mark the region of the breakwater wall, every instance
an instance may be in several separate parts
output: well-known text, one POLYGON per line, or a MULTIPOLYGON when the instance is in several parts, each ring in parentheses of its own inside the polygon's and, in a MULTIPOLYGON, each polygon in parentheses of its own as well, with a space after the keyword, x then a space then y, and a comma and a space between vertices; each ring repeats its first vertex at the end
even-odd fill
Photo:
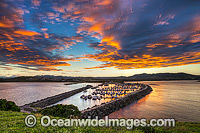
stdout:
POLYGON ((142 88, 142 89, 135 91, 126 95, 127 96, 121 97, 119 98, 106 103, 100 104, 102 105, 94 106, 92 107, 82 111, 81 113, 81 117, 84 119, 86 119, 90 116, 92 118, 96 118, 97 115, 99 119, 100 118, 104 118, 102 117, 107 116, 112 113, 138 100, 149 94, 152 90, 153 91, 151 87, 149 85, 141 84, 142 88))
POLYGON ((76 94, 92 87, 91 85, 86 85, 88 86, 84 87, 70 91, 66 92, 53 96, 42 99, 28 104, 26 104, 20 107, 21 109, 21 110, 30 112, 34 111, 38 111, 34 108, 38 107, 39 108, 44 108, 44 107, 52 105, 67 98, 76 94))

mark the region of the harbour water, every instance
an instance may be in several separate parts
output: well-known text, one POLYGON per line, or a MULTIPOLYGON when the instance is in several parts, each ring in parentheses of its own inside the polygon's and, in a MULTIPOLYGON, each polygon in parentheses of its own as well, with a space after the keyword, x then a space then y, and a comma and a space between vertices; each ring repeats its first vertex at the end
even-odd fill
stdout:
POLYGON ((100 105, 101 103, 108 102, 111 100, 109 99, 94 100, 90 99, 86 100, 80 98, 81 95, 88 95, 95 91, 95 89, 88 89, 87 92, 84 92, 78 93, 72 96, 57 103, 55 104, 64 104, 64 105, 68 104, 72 104, 78 107, 80 111, 81 110, 86 109, 89 107, 91 107, 95 105, 100 105))
MULTIPOLYGON (((82 95, 90 95, 94 92, 95 92, 96 89, 88 89, 87 92, 82 92, 72 96, 57 103, 55 104, 70 104, 68 103, 78 106, 79 110, 83 110, 89 108, 87 107, 91 107, 95 105, 100 105, 101 103, 105 103, 111 101, 111 98, 101 98, 101 100, 96 99, 98 100, 86 99, 88 100, 80 99, 81 94, 82 95)), ((109 87, 110 88, 116 86, 113 84, 108 85, 110 86, 101 87, 103 88, 99 87, 100 89, 109 87)), ((111 96, 106 94, 102 97, 111 97, 111 96)), ((123 95, 119 95, 121 96, 117 95, 120 97, 125 96, 123 95)), ((133 91, 129 91, 128 93, 127 91, 127 94, 131 92, 133 91)), ((112 91, 108 91, 106 92, 110 92, 112 91)), ((100 96, 99 94, 96 95, 100 96)))
MULTIPOLYGON (((174 118, 179 121, 200 122, 200 82, 194 81, 189 81, 146 81, 141 83, 149 84, 154 89, 150 94, 136 102, 125 107, 109 115, 110 118, 145 118, 149 119, 154 118, 174 118)), ((47 83, 41 82, 11 82, 9 83, 0 83, 0 98, 5 98, 8 100, 14 101, 17 105, 22 105, 44 98, 58 94, 75 89, 85 86, 89 84, 95 86, 99 84, 95 83, 84 83, 69 85, 65 85, 61 82, 45 82, 47 83)), ((81 110, 103 103, 109 101, 109 99, 103 100, 84 100, 79 98, 83 94, 91 94, 94 90, 88 88, 88 91, 79 93, 71 97, 59 102, 59 104, 73 104, 77 106, 81 110)))
POLYGON ((33 102, 41 99, 59 94, 65 92, 84 87, 87 85, 91 85, 96 86, 99 84, 97 83, 82 83, 67 85, 63 85, 68 82, 6 82, 4 83, 0 83, 0 99, 6 99, 12 101, 13 101, 19 106, 33 102))

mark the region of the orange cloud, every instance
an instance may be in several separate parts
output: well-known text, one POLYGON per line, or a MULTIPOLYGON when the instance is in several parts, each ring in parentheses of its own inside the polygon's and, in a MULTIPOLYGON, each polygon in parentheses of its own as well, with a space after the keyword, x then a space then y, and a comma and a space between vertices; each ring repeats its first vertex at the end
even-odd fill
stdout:
POLYGON ((9 28, 13 27, 13 25, 11 24, 5 23, 1 23, 0 21, 0 27, 9 28))
MULTIPOLYGON (((9 9, 10 8, 8 13, 3 16, 0 17, 0 28, 2 29, 0 33, 1 40, 0 41, 0 51, 2 54, 0 55, 3 59, 5 64, 15 64, 20 65, 21 68, 40 71, 62 71, 62 69, 59 69, 55 67, 64 66, 70 66, 69 61, 74 61, 74 59, 69 59, 65 58, 60 55, 54 55, 49 51, 45 51, 45 46, 46 48, 47 49, 62 49, 63 46, 59 46, 59 42, 54 41, 58 44, 48 44, 52 42, 46 42, 47 39, 44 40, 44 37, 49 39, 49 36, 47 32, 48 28, 43 28, 41 29, 41 33, 34 31, 21 29, 25 27, 23 23, 23 16, 25 12, 27 13, 28 11, 23 10, 20 8, 15 7, 15 5, 10 5, 9 9), (41 40, 44 44, 44 47, 40 47, 41 40)), ((56 40, 57 38, 64 43, 68 42, 72 45, 82 41, 82 37, 78 36, 66 37, 66 38, 58 36, 50 35, 50 36, 56 40)), ((32 0, 32 2, 35 6, 39 6, 41 2, 40 0, 32 0)), ((59 16, 59 13, 53 14, 50 13, 49 16, 54 18, 59 16)), ((6 5, 5 4, 3 8, 1 3, 0 2, 1 10, 4 10, 2 11, 8 10, 6 5)), ((6 68, 7 70, 11 68, 6 68)))
POLYGON ((116 23, 120 21, 121 21, 121 19, 119 15, 113 15, 114 10, 116 10, 112 7, 115 3, 115 5, 120 4, 120 2, 115 0, 94 0, 96 1, 91 1, 83 4, 83 1, 76 1, 76 2, 81 4, 81 6, 78 6, 73 3, 75 2, 69 2, 66 7, 63 6, 58 9, 58 6, 55 10, 60 12, 60 13, 64 13, 63 12, 62 10, 60 11, 60 8, 64 9, 63 10, 66 9, 67 12, 63 14, 64 18, 63 16, 64 19, 70 18, 68 19, 74 20, 78 19, 81 20, 81 25, 78 27, 77 32, 79 34, 83 34, 81 33, 86 32, 86 34, 99 39, 102 39, 102 45, 111 47, 115 48, 110 52, 112 52, 116 50, 120 50, 120 44, 119 40, 116 39, 115 35, 110 34, 110 35, 105 34, 105 31, 111 28, 116 23), (102 11, 106 10, 105 11, 105 12, 102 11), (107 17, 104 16, 108 15, 107 16, 107 17), (103 12, 104 14, 101 13, 103 12))
POLYGON ((65 9, 61 7, 55 6, 52 8, 56 11, 63 13, 65 12, 65 9))
POLYGON ((90 22, 94 22, 95 18, 89 17, 82 17, 83 21, 90 22))
MULTIPOLYGON (((70 60, 59 57, 49 56, 52 50, 62 50, 83 41, 82 36, 86 36, 95 37, 90 40, 98 40, 97 43, 90 44, 90 46, 95 48, 99 51, 94 54, 88 54, 83 57, 78 57, 75 59, 86 59, 104 62, 101 66, 90 67, 85 69, 100 69, 108 67, 114 67, 120 69, 147 68, 173 66, 198 63, 200 61, 199 56, 199 52, 193 50, 199 46, 197 45, 200 41, 200 21, 200 17, 194 17, 190 24, 183 26, 181 25, 177 28, 175 23, 173 30, 171 29, 165 33, 166 29, 158 29, 158 27, 168 26, 170 29, 170 24, 175 22, 174 18, 176 13, 170 14, 164 14, 156 13, 156 19, 153 21, 154 13, 150 15, 147 13, 148 16, 152 16, 151 20, 143 25, 143 20, 138 20, 141 18, 140 13, 145 16, 143 10, 149 9, 147 8, 139 8, 138 12, 134 12, 132 8, 136 5, 132 0, 127 2, 119 0, 93 0, 89 1, 85 0, 77 0, 75 1, 62 2, 65 4, 57 3, 53 3, 54 7, 52 8, 57 12, 45 12, 45 14, 51 23, 59 22, 63 19, 73 22, 77 20, 80 25, 77 28, 77 33, 81 36, 64 37, 48 34, 46 28, 41 29, 41 33, 22 29, 20 28, 24 27, 22 18, 25 11, 15 8, 12 9, 14 13, 0 18, 0 28, 5 29, 1 35, 2 39, 0 42, 0 49, 3 51, 7 51, 6 55, 9 56, 10 63, 19 64, 26 66, 34 66, 38 67, 38 70, 53 70, 58 71, 60 70, 54 67, 63 66, 69 66, 68 61, 73 61, 75 60, 70 60), (33 41, 36 46, 40 39, 43 44, 41 49, 37 50, 30 46, 33 41), (56 44, 48 45, 52 39, 56 44), (22 52, 26 53, 22 56, 19 56, 22 52), (47 40, 51 40, 47 43, 45 41, 47 40), (43 38, 50 38, 51 39, 45 39, 43 38), (37 53, 41 51, 38 55, 37 53)), ((32 3, 36 6, 40 6, 41 0, 32 0, 32 3)), ((145 21, 148 17, 144 17, 145 21)))
POLYGON ((0 19, 0 27, 5 28, 13 28, 14 26, 14 21, 13 20, 6 17, 7 16, 2 16, 0 19))
POLYGON ((40 33, 33 31, 26 30, 20 29, 21 30, 14 31, 14 33, 26 36, 33 36, 40 35, 40 33))
POLYGON ((5 41, 1 40, 0 43, 0 49, 5 49, 11 52, 14 52, 22 50, 30 50, 28 48, 21 43, 17 43, 14 41, 5 41))
POLYGON ((112 4, 112 0, 96 0, 95 3, 96 1, 96 5, 103 6, 108 6, 112 4))
MULTIPOLYGON (((31 65, 36 66, 69 66, 71 65, 65 62, 66 61, 64 60, 58 60, 60 59, 56 60, 42 59, 35 59, 37 60, 32 60, 24 62, 18 62, 17 64, 31 65)), ((68 61, 70 60, 66 60, 67 61, 68 61)))
POLYGON ((158 43, 159 44, 149 44, 145 47, 154 48, 156 48, 158 46, 162 46, 166 44, 162 44, 158 43))
POLYGON ((179 57, 175 56, 167 57, 161 57, 157 56, 157 57, 146 54, 145 54, 140 57, 137 56, 133 57, 127 56, 120 59, 120 57, 116 58, 112 58, 112 56, 108 56, 106 53, 105 55, 101 54, 91 55, 87 57, 99 61, 106 62, 108 62, 99 66, 86 68, 84 69, 97 69, 101 68, 114 67, 120 69, 126 69, 149 68, 156 68, 173 66, 177 66, 189 64, 199 64, 200 60, 200 52, 188 52, 179 57))
POLYGON ((46 33, 44 33, 45 38, 47 38, 48 40, 49 36, 47 33, 46 33))
POLYGON ((41 0, 32 0, 32 2, 34 5, 35 6, 40 6, 41 0))

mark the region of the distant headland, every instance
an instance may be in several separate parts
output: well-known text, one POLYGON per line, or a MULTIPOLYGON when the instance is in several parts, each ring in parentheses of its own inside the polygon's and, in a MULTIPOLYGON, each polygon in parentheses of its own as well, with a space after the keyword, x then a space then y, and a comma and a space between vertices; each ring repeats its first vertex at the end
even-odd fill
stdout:
POLYGON ((164 73, 148 74, 144 73, 142 74, 138 74, 131 76, 108 77, 78 77, 60 76, 47 75, 31 76, 24 76, 16 77, 4 78, 0 78, 0 82, 99 82, 116 81, 118 82, 123 81, 159 81, 178 80, 200 80, 200 75, 195 75, 184 73, 164 73))

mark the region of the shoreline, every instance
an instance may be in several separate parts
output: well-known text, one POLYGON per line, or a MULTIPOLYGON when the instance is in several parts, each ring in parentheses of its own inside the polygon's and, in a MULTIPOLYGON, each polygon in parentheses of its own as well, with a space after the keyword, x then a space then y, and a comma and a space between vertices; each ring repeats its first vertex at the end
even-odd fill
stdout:
MULTIPOLYGON (((182 90, 184 91, 180 91, 180 93, 183 92, 187 94, 188 90, 191 88, 191 84, 195 89, 196 85, 198 87, 193 91, 198 92, 198 90, 199 82, 195 82, 198 80, 188 80, 184 81, 177 81, 178 84, 176 84, 176 81, 165 81, 153 82, 144 82, 145 84, 149 84, 153 83, 160 84, 161 86, 156 86, 150 85, 155 91, 153 92, 148 96, 149 95, 145 96, 148 98, 142 98, 145 99, 140 101, 142 101, 141 106, 151 105, 146 102, 143 101, 151 101, 153 94, 156 92, 156 88, 160 90, 161 89, 166 92, 170 92, 168 90, 169 84, 171 87, 171 85, 173 86, 172 91, 175 90, 173 91, 177 90, 179 92, 180 89, 176 89, 175 87, 185 87, 187 88, 182 90), (162 84, 167 86, 164 88, 162 88, 162 84), (158 82, 162 82, 161 84, 158 82), (185 91, 186 89, 186 93, 185 91), (172 83, 174 84, 171 84, 172 83)), ((194 104, 195 106, 195 101, 189 102, 187 102, 179 101, 179 98, 178 100, 179 103, 172 103, 174 104, 172 107, 176 107, 174 105, 178 105, 177 107, 187 107, 186 105, 193 105, 194 104), (187 103, 185 104, 182 103, 187 103)), ((183 109, 185 108, 178 108, 181 110, 186 114, 184 116, 183 113, 179 113, 180 116, 177 116, 173 114, 174 113, 169 112, 172 117, 173 115, 173 118, 177 118, 177 120, 180 120, 186 116, 187 116, 191 115, 186 113, 188 112, 183 109)), ((138 106, 133 104, 130 104, 132 105, 127 107, 134 107, 133 109, 125 107, 122 111, 125 111, 125 109, 136 112, 137 115, 138 111, 140 113, 139 111, 134 108, 138 106)), ((76 96, 75 97, 72 104, 78 102, 79 102, 79 98, 82 93, 81 93, 76 96), (74 101, 76 102, 73 102, 74 101)), ((80 103, 77 104, 78 107, 82 107, 81 110, 82 110, 88 107, 84 105, 84 106, 80 103)), ((121 115, 119 114, 124 112, 118 111, 116 112, 118 113, 112 113, 115 114, 111 116, 117 115, 121 115)), ((57 84, 56 86, 59 85, 64 86, 63 83, 52 83, 52 85, 57 84)), ((43 98, 35 98, 34 100, 27 102, 28 103, 35 101, 43 98)), ((36 83, 23 83, 28 85, 30 84, 33 85, 38 84, 36 83)), ((74 87, 74 89, 80 88, 83 86, 73 85, 78 87, 74 87)), ((51 83, 37 83, 42 85, 44 84, 46 87, 46 84, 50 84, 51 83)), ((88 108, 89 107, 92 107, 96 104, 89 104, 88 108)), ((56 94, 52 94, 45 97, 42 97, 44 98, 55 95, 56 94)), ((20 86, 21 83, 14 83, 15 85, 20 86)), ((198 107, 192 112, 196 113, 198 108, 198 107)), ((191 101, 192 100, 196 100, 192 97, 189 97, 191 101)), ((124 114, 123 117, 127 117, 128 119, 128 115, 124 114)), ((189 120, 198 118, 199 117, 193 118, 189 118, 189 120)), ((155 105, 155 106, 151 108, 153 109, 158 106, 155 105)), ((13 84, 13 83, 8 83, 9 86, 13 84)), ((161 92, 162 96, 166 95, 166 93, 165 93, 162 94, 161 92)), ((27 103, 25 103, 20 105, 18 106, 21 106, 23 105, 27 103)), ((161 104, 161 106, 164 106, 166 104, 161 104)), ((143 113, 142 113, 145 117, 147 115, 143 113)), ((59 93, 65 92, 65 91, 66 90, 62 91, 59 93)), ((165 113, 167 112, 163 111, 164 114, 167 114, 165 113)), ((194 96, 195 98, 195 94, 190 96, 194 96)), ((65 104, 68 104, 72 102, 69 102, 65 104)), ((163 112, 159 111, 157 112, 161 113, 163 112)), ((188 98, 184 98, 182 99, 186 99, 188 98)), ((166 99, 166 101, 170 101, 168 100, 166 99)), ((100 102, 104 102, 103 100, 100 102)), ((131 117, 133 116, 131 113, 131 117)), ((70 98, 67 99, 71 99, 71 96, 70 98)), ((156 93, 159 94, 161 94, 160 93, 156 93)), ((168 109, 167 106, 166 109, 168 109)), ((143 82, 138 82, 141 83, 143 82)), ((181 98, 180 96, 178 97, 181 98)), ((155 101, 154 103, 156 104, 155 101)), ((94 83, 93 85, 95 85, 94 83)), ((88 92, 90 92, 89 90, 88 92)), ((34 94, 33 92, 32 94, 34 94)), ((10 100, 12 100, 11 98, 10 100)))
MULTIPOLYGON (((34 111, 38 111, 38 109, 40 109, 53 105, 58 102, 68 98, 74 95, 90 88, 92 89, 96 89, 98 86, 102 86, 104 84, 99 85, 94 87, 90 85, 88 85, 85 87, 80 88, 70 91, 59 94, 53 96, 47 97, 43 99, 32 102, 24 105, 20 106, 21 112, 25 112, 30 113, 34 111)), ((103 105, 110 105, 110 103, 112 103, 116 101, 121 101, 117 104, 121 104, 119 108, 111 112, 109 113, 111 113, 118 110, 119 109, 129 104, 127 104, 128 102, 130 104, 142 98, 148 94, 152 91, 153 91, 151 87, 148 85, 143 84, 139 83, 142 87, 142 89, 135 91, 124 96, 108 102, 103 105), (142 93, 141 94, 137 94, 139 93, 144 90, 145 90, 144 96, 142 93), (123 103, 125 103, 123 100, 125 99, 126 101, 126 104, 123 103), (132 96, 136 96, 136 98, 134 97, 132 96), (121 102, 122 100, 123 102, 121 102)), ((94 108, 97 108, 102 106, 102 104, 100 105, 96 105, 90 108, 89 109, 90 110, 94 108)), ((88 112, 88 108, 87 109, 81 110, 83 116, 84 112, 88 112)), ((136 84, 138 84, 137 82, 136 84)))
POLYGON ((28 112, 37 111, 37 108, 43 108, 54 104, 58 102, 68 98, 80 92, 93 87, 94 86, 88 85, 85 87, 80 88, 70 91, 59 94, 49 97, 39 100, 32 102, 28 104, 26 104, 22 106, 20 106, 20 109, 25 112, 28 112))
MULTIPOLYGON (((196 79, 171 79, 169 80, 121 80, 119 81, 126 82, 135 82, 139 81, 137 82, 146 81, 188 81, 186 80, 191 81, 195 81, 200 82, 200 80, 196 79)), ((28 83, 28 82, 32 83, 37 82, 41 82, 45 83, 52 82, 63 83, 67 82, 73 82, 71 81, 0 81, 0 83, 7 83, 12 82, 10 83, 15 82, 24 82, 28 83)), ((73 84, 84 83, 99 83, 108 82, 111 80, 109 79, 107 80, 100 81, 102 80, 96 81, 91 81, 77 82, 71 83, 73 84)), ((69 84, 70 86, 71 84, 69 83, 69 84)), ((66 84, 68 85, 68 83, 66 84)))

